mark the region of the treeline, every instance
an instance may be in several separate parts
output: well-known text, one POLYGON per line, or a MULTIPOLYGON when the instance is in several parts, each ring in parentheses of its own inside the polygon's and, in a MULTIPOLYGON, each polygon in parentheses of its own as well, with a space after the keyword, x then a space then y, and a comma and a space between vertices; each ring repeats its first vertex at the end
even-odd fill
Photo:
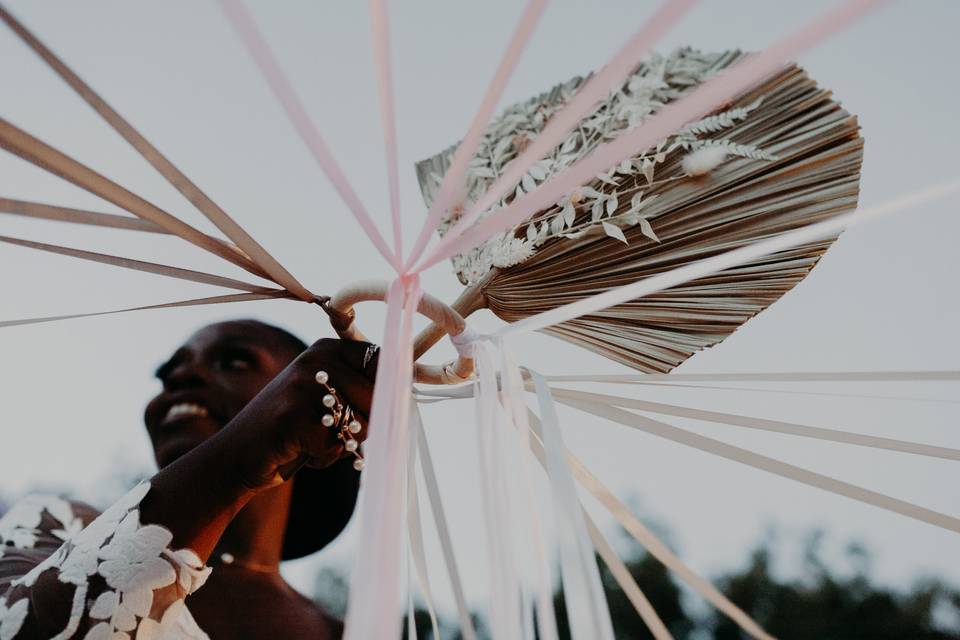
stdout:
MULTIPOLYGON (((807 537, 801 569, 788 578, 778 577, 774 569, 777 543, 770 539, 753 549, 744 567, 714 577, 714 584, 772 635, 783 640, 960 640, 960 591, 938 579, 919 579, 910 587, 899 590, 876 584, 869 576, 869 554, 858 544, 847 545, 844 567, 853 569, 840 572, 823 559, 823 533, 816 532, 807 537)), ((740 640, 748 638, 733 621, 686 594, 668 570, 654 558, 635 546, 625 559, 628 568, 676 640, 740 640)), ((602 577, 617 640, 643 640, 653 637, 603 564, 602 577)), ((339 613, 345 605, 346 580, 327 569, 317 579, 317 600, 339 613)), ((562 592, 558 590, 553 597, 561 639, 569 638, 562 592)), ((432 639, 429 614, 419 607, 414 614, 419 638, 432 639)), ((441 619, 441 634, 444 639, 462 639, 454 619, 441 619)), ((481 639, 491 637, 480 615, 473 615, 481 639)))

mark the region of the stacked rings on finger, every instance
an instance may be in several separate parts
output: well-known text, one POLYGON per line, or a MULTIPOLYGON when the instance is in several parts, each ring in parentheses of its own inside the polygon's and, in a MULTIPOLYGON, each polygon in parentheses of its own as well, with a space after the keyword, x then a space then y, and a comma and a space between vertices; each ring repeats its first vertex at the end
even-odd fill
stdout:
POLYGON ((325 388, 327 392, 322 399, 322 405, 330 411, 321 417, 321 423, 324 427, 337 429, 337 438, 343 442, 345 450, 355 456, 353 464, 354 468, 359 471, 364 469, 365 461, 359 450, 359 442, 354 438, 362 429, 362 425, 356 417, 351 407, 343 403, 336 391, 329 383, 329 374, 321 369, 315 376, 316 381, 325 388))

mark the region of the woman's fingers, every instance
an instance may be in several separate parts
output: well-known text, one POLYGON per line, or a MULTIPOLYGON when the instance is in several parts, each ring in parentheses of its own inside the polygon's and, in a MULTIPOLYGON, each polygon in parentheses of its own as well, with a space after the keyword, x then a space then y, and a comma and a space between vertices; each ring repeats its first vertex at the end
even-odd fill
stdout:
POLYGON ((310 435, 303 444, 304 454, 307 458, 306 465, 315 468, 325 468, 340 459, 346 453, 345 444, 338 436, 340 430, 337 425, 328 427, 319 423, 312 427, 310 435))
MULTIPOLYGON (((333 388, 340 402, 349 405, 354 412, 365 418, 371 411, 373 386, 364 375, 350 368, 342 367, 330 367, 328 371, 328 385, 333 388)), ((318 385, 318 392, 325 392, 325 387, 318 385)), ((319 393, 317 398, 319 402, 326 393, 319 393)))
MULTIPOLYGON (((367 354, 369 343, 330 339, 317 341, 304 355, 303 366, 308 368, 307 374, 314 377, 318 371, 324 371, 327 375, 326 384, 335 389, 342 402, 347 402, 355 411, 364 416, 369 415, 372 401, 373 385, 371 377, 363 368, 363 361, 367 360, 367 371, 375 372, 376 358, 374 353, 367 354)), ((318 383, 319 389, 325 389, 323 385, 318 383)), ((317 399, 322 398, 323 394, 319 394, 317 399)))
POLYGON ((363 373, 371 383, 375 380, 380 350, 378 346, 372 343, 366 342, 347 340, 340 340, 338 345, 340 354, 345 363, 355 369, 363 373))
POLYGON ((315 343, 299 357, 294 366, 299 369, 297 376, 301 380, 308 380, 306 387, 298 385, 302 399, 308 402, 314 410, 310 412, 315 418, 302 425, 301 446, 309 458, 307 466, 325 468, 337 460, 355 455, 346 449, 346 440, 351 439, 362 443, 366 438, 368 417, 371 409, 374 381, 379 353, 379 349, 370 343, 332 339, 324 339, 315 343), (355 418, 362 426, 358 433, 350 432, 347 424, 323 425, 324 415, 335 417, 347 408, 350 407, 355 418), (329 394, 334 396, 334 402, 331 407, 324 404, 324 398, 329 394), (325 375, 318 377, 321 370, 325 375))

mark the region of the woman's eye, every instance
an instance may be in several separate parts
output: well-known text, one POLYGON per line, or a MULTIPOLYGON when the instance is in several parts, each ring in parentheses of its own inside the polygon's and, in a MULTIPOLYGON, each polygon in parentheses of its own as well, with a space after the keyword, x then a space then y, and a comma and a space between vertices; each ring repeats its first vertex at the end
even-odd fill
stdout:
POLYGON ((242 370, 248 370, 252 368, 253 363, 252 359, 249 355, 241 353, 227 353, 222 356, 219 363, 222 369, 231 371, 242 370))

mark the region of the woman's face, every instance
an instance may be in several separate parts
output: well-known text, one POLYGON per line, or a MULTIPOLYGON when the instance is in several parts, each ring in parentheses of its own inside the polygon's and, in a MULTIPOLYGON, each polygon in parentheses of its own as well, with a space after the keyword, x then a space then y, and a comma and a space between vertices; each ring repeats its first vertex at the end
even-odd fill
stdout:
POLYGON ((144 419, 158 465, 162 468, 197 446, 222 428, 246 406, 297 354, 291 345, 286 344, 270 326, 253 321, 234 321, 210 325, 199 330, 158 369, 156 374, 164 388, 146 407, 144 419))

